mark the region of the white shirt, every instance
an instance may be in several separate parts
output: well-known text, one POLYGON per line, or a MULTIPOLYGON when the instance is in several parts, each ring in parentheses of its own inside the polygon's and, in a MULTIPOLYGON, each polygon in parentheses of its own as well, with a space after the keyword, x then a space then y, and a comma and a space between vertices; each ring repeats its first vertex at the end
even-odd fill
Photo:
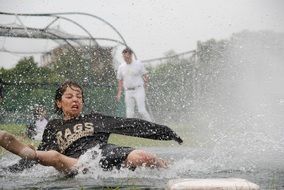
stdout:
POLYGON ((43 118, 43 119, 36 120, 35 124, 36 128, 37 135, 35 136, 34 137, 35 140, 42 140, 42 136, 45 128, 48 122, 47 119, 43 118))
POLYGON ((117 74, 117 79, 119 80, 123 80, 123 85, 125 89, 128 88, 133 88, 144 85, 143 75, 147 73, 147 72, 142 62, 137 60, 136 60, 131 63, 132 64, 123 63, 119 66, 117 74))

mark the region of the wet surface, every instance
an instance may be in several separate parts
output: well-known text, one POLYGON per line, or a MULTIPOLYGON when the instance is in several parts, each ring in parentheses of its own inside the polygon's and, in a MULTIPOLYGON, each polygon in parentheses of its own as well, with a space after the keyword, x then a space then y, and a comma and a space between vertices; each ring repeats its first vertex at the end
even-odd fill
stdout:
MULTIPOLYGON (((110 172, 106 172, 101 170, 95 162, 88 165, 92 168, 87 174, 80 173, 73 178, 68 178, 60 174, 51 167, 36 166, 21 173, 14 174, 5 172, 0 169, 0 188, 7 189, 81 189, 112 189, 116 188, 123 189, 164 189, 167 183, 170 179, 183 178, 227 178, 229 177, 246 179, 259 185, 261 189, 284 189, 284 167, 280 160, 272 160, 262 159, 255 161, 253 165, 246 164, 252 162, 238 162, 232 161, 222 165, 216 162, 212 162, 211 158, 212 154, 206 149, 197 149, 181 147, 182 148, 144 148, 150 151, 155 152, 162 157, 171 160, 172 163, 168 169, 150 169, 140 168, 133 172, 126 169, 119 171, 115 170, 110 172)), ((18 159, 12 155, 6 153, 0 160, 0 166, 8 165, 18 159)))

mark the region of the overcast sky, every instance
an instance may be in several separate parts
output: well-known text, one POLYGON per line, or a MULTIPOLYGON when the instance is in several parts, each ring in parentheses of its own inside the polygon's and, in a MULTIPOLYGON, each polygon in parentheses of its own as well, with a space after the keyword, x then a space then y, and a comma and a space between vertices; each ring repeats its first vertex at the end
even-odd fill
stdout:
MULTIPOLYGON (((145 60, 164 56, 167 51, 172 50, 179 53, 195 49, 197 40, 204 41, 214 38, 218 39, 227 39, 234 33, 240 32, 244 30, 256 31, 263 30, 271 30, 277 32, 284 32, 284 0, 119 0, 14 0, 0 0, 0 12, 27 13, 44 13, 67 12, 84 12, 92 14, 102 18, 114 26, 124 38, 129 46, 133 48, 139 59, 145 60)), ((38 49, 44 50, 44 47, 50 45, 52 42, 46 42, 40 47, 32 42, 27 40, 11 39, 0 37, 0 49, 4 48, 19 51, 28 51, 38 49)), ((81 17, 71 17, 90 31, 96 37, 108 37, 120 39, 109 27, 101 25, 92 19, 81 17)), ((9 68, 13 67, 23 55, 13 54, 0 52, 0 67, 9 68)), ((0 24, 5 24, 13 22, 18 22, 15 17, 11 18, 0 15, 0 24)), ((76 33, 79 28, 70 27, 60 28, 70 33, 76 33)), ((30 21, 23 19, 23 22, 28 21, 24 24, 31 24, 30 21)), ((58 23, 63 25, 64 27, 64 23, 58 23)))

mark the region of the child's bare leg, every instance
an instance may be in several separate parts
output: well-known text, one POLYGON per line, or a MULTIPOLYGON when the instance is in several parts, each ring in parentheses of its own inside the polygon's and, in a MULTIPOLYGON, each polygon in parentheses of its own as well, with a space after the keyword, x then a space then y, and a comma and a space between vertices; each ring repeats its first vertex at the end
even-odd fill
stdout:
POLYGON ((126 161, 126 165, 129 167, 145 166, 148 167, 167 168, 168 167, 166 161, 157 157, 157 156, 151 153, 143 151, 144 150, 133 150, 128 156, 126 161))
POLYGON ((29 159, 32 160, 36 159, 36 155, 34 150, 28 146, 24 144, 17 140, 14 136, 9 133, 4 131, 0 131, 0 145, 7 150, 23 158, 29 159))
POLYGON ((36 160, 42 165, 48 166, 52 166, 58 170, 58 171, 67 172, 72 171, 73 167, 77 162, 77 159, 71 158, 59 153, 59 152, 51 150, 52 151, 37 151, 26 145, 17 140, 14 136, 4 131, 0 131, 0 145, 7 150, 23 158, 25 158, 29 160, 36 160))
POLYGON ((37 154, 37 158, 40 164, 46 166, 52 166, 59 171, 67 173, 74 170, 75 169, 74 166, 77 162, 78 161, 77 159, 66 156, 56 151, 52 150, 48 151, 36 151, 37 154))

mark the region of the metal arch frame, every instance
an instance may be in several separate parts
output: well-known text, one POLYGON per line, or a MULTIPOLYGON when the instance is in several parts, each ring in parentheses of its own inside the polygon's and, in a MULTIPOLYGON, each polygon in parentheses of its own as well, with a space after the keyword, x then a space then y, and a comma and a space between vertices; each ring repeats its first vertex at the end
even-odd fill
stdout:
MULTIPOLYGON (((48 38, 55 41, 59 39, 60 40, 62 40, 66 42, 72 49, 76 54, 77 57, 79 57, 79 55, 75 47, 71 44, 66 39, 59 36, 49 31, 48 31, 41 29, 34 28, 28 27, 25 28, 28 30, 34 30, 46 33, 47 34, 49 34, 56 37, 58 39, 54 39, 48 38)), ((6 27, 0 26, 0 28, 8 28, 6 27)), ((22 28, 16 28, 16 27, 13 29, 24 29, 22 28)), ((10 30, 14 28, 9 27, 10 30)), ((30 37, 25 37, 28 38, 32 38, 30 37)), ((5 37, 10 37, 8 36, 7 36, 5 37)), ((15 35, 14 37, 16 37, 15 35)), ((22 38, 24 38, 23 36, 22 38)))
MULTIPOLYGON (((17 54, 41 54, 49 52, 50 51, 37 51, 31 52, 19 51, 15 51, 9 50, 5 48, 1 47, 3 48, 0 48, 0 52, 14 53, 17 54)), ((122 42, 121 41, 109 38, 94 38, 95 40, 100 41, 100 40, 104 41, 108 41, 115 42, 124 46, 126 45, 122 42)), ((86 37, 80 38, 74 38, 70 37, 72 38, 65 38, 63 39, 70 40, 79 40, 90 39, 86 37)))
MULTIPOLYGON (((74 21, 71 19, 64 17, 60 16, 56 16, 56 20, 59 18, 66 20, 78 26, 87 33, 90 37, 90 39, 93 39, 94 41, 94 39, 91 33, 89 33, 89 31, 85 29, 85 28, 75 21, 74 21)), ((47 28, 52 24, 48 25, 45 29, 47 28)), ((96 41, 95 40, 95 44, 98 45, 96 41)))
MULTIPOLYGON (((11 15, 18 16, 42 16, 51 17, 55 17, 55 19, 48 24, 43 30, 47 30, 53 23, 59 19, 62 19, 70 22, 76 25, 80 28, 88 34, 86 35, 89 35, 92 40, 93 37, 89 31, 87 30, 81 25, 75 21, 71 19, 61 16, 54 15, 50 14, 51 15, 43 14, 20 14, 12 13, 0 12, 0 16, 1 14, 4 15, 9 15, 13 16, 11 15)), ((94 43, 97 45, 99 45, 96 42, 94 43)))
POLYGON ((65 17, 59 16, 57 15, 70 15, 74 14, 90 16, 91 17, 99 20, 111 27, 117 34, 121 39, 125 45, 126 46, 128 45, 123 37, 115 27, 108 22, 102 18, 95 15, 89 14, 90 13, 77 12, 73 12, 55 13, 41 13, 37 14, 27 13, 14 13, 0 12, 0 15, 6 15, 23 16, 43 16, 52 17, 61 18, 71 22, 74 24, 75 24, 85 31, 90 37, 92 40, 93 38, 93 37, 84 27, 73 20, 65 17))
POLYGON ((170 59, 177 57, 183 56, 189 54, 194 54, 192 55, 196 54, 196 50, 190 50, 192 51, 188 51, 180 53, 170 56, 163 57, 150 59, 145 60, 141 60, 141 62, 146 63, 157 61, 160 61, 170 59))
POLYGON ((53 13, 51 14, 57 15, 72 14, 76 14, 89 16, 97 19, 103 22, 112 28, 118 35, 126 46, 127 46, 127 44, 124 38, 123 37, 115 27, 108 22, 102 18, 95 15, 89 13, 77 12, 67 12, 63 13, 53 13))
MULTIPOLYGON (((77 50, 76 49, 76 48, 69 43, 68 40, 65 39, 60 37, 60 36, 57 35, 50 32, 44 31, 47 33, 59 38, 60 39, 66 42, 72 49, 75 53, 78 58, 80 58, 80 57, 77 50)), ((54 41, 56 41, 55 39, 54 41)))
MULTIPOLYGON (((88 13, 78 12, 74 12, 54 13, 41 13, 37 14, 27 13, 15 13, 1 12, 0 10, 0 15, 8 15, 15 16, 18 18, 17 16, 40 16, 51 17, 55 17, 54 21, 53 19, 44 29, 41 30, 45 30, 49 28, 49 26, 50 26, 59 19, 62 19, 70 22, 76 25, 81 28, 84 32, 86 32, 89 37, 90 41, 90 45, 93 40, 98 47, 98 43, 96 41, 97 38, 94 38, 90 32, 85 28, 81 25, 75 21, 71 19, 61 16, 59 15, 72 15, 76 14, 79 15, 83 15, 91 17, 101 21, 107 25, 113 30, 115 31, 117 35, 121 38, 122 42, 118 40, 111 39, 105 38, 100 38, 102 39, 117 42, 122 45, 126 47, 129 47, 126 42, 125 40, 118 30, 111 24, 102 18, 95 15, 88 13)), ((134 57, 137 59, 136 53, 134 51, 134 57)), ((20 18, 19 21, 21 22, 20 18)))
MULTIPOLYGON (((98 16, 88 13, 78 12, 66 12, 64 13, 51 13, 54 15, 64 15, 68 14, 66 15, 71 14, 71 15, 73 14, 84 15, 89 16, 91 17, 99 20, 111 27, 117 34, 121 39, 123 43, 124 46, 127 47, 131 48, 132 49, 130 46, 128 46, 125 40, 118 30, 112 25, 108 22, 102 18, 98 16)), ((133 53, 136 60, 137 58, 137 56, 134 50, 133 53)), ((48 15, 48 13, 44 13, 47 15, 48 15)))

